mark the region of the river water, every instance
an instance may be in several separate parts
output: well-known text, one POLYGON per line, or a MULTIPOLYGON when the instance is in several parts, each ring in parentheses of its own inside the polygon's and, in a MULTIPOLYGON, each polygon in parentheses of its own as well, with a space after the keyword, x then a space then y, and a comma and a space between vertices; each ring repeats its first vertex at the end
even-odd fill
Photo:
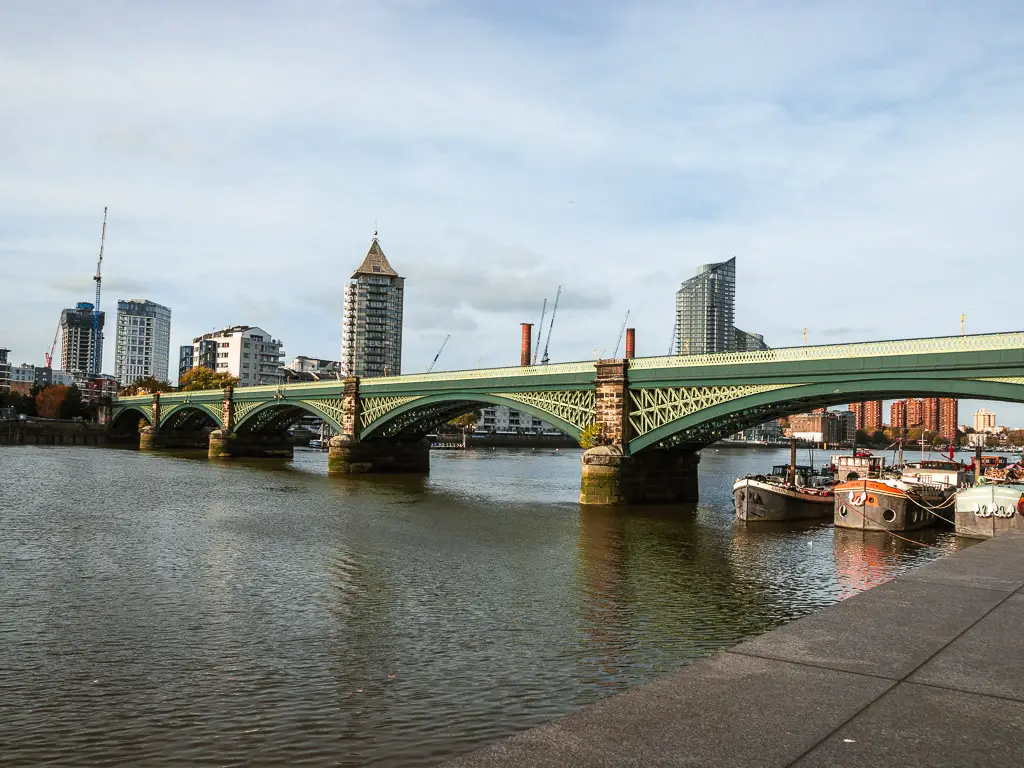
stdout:
POLYGON ((0 452, 0 765, 217 764, 430 765, 647 681, 887 579, 959 546, 949 531, 911 534, 931 546, 921 548, 886 535, 837 531, 827 524, 745 526, 732 518, 731 485, 736 476, 787 461, 787 451, 711 448, 702 453, 701 503, 694 508, 592 509, 578 506, 579 452, 571 450, 434 452, 429 478, 327 478, 325 454, 301 449, 290 463, 228 463, 115 449, 11 447, 0 452))

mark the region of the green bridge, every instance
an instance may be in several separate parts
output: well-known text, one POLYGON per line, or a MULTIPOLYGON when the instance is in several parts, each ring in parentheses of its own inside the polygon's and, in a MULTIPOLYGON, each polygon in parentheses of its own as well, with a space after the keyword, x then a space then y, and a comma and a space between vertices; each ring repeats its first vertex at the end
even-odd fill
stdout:
POLYGON ((141 429, 140 448, 207 447, 211 457, 292 455, 286 429, 307 413, 323 419, 340 435, 330 442, 329 472, 427 472, 429 452, 423 437, 445 421, 490 404, 506 405, 535 416, 578 438, 585 429, 601 444, 583 454, 582 503, 666 502, 696 499, 697 450, 716 440, 768 420, 821 407, 863 400, 916 396, 931 396, 1024 402, 1024 332, 1007 333, 773 349, 753 352, 638 358, 431 373, 400 376, 123 397, 113 402, 109 425, 113 435, 132 436, 141 429))

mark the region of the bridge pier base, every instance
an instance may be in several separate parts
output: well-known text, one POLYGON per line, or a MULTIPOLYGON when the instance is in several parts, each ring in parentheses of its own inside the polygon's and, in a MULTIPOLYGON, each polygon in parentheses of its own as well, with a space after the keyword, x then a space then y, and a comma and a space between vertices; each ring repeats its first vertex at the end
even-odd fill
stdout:
POLYGON ((208 443, 208 434, 204 431, 161 431, 154 427, 148 426, 139 431, 139 451, 176 450, 206 450, 208 443))
POLYGON ((218 429, 212 431, 209 436, 208 458, 212 459, 257 458, 291 459, 294 454, 292 442, 286 433, 265 433, 248 434, 218 429))
POLYGON ((579 503, 585 505, 622 505, 695 503, 698 499, 698 467, 700 456, 696 451, 683 449, 649 449, 632 456, 625 456, 620 446, 599 446, 585 451, 582 456, 582 475, 579 503))
POLYGON ((342 436, 331 438, 329 443, 328 460, 328 474, 369 474, 392 473, 425 474, 429 472, 429 445, 425 442, 404 442, 381 440, 372 440, 364 442, 354 441, 342 436))

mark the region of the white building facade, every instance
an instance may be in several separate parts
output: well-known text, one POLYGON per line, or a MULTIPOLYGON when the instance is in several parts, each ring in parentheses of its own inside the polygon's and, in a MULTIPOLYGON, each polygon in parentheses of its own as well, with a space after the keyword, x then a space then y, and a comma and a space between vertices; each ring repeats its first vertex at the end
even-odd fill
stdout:
POLYGON ((193 338, 193 359, 197 365, 214 363, 216 372, 230 374, 239 380, 238 386, 250 386, 283 383, 286 377, 281 371, 284 354, 281 342, 259 327, 239 325, 193 338), (212 344, 216 344, 215 351, 216 357, 210 361, 210 349, 212 344))
POLYGON ((131 299, 118 301, 115 349, 115 376, 123 387, 141 378, 153 377, 162 381, 168 380, 171 319, 171 309, 147 300, 131 299))
POLYGON ((490 406, 480 410, 481 414, 475 432, 480 432, 504 434, 540 434, 559 435, 563 434, 559 429, 529 413, 506 406, 490 406))

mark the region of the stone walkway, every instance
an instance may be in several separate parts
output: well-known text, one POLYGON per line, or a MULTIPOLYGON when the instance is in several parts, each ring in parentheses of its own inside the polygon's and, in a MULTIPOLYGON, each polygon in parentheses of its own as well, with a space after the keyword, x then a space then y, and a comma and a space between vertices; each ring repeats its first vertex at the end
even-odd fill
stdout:
POLYGON ((573 714, 458 758, 450 766, 759 766, 947 766, 1024 767, 1024 532, 1001 536, 948 556, 826 609, 744 643, 664 679, 596 703, 573 714))

